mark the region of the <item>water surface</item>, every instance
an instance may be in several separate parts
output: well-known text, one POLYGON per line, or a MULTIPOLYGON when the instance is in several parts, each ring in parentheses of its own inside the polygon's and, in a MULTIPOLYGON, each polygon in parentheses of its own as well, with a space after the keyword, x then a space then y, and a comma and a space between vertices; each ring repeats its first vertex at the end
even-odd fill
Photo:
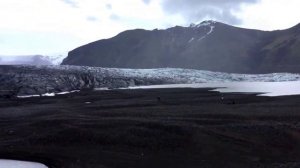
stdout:
POLYGON ((163 85, 159 85, 141 86, 129 87, 129 89, 141 89, 162 88, 215 88, 211 90, 214 91, 218 91, 222 93, 259 93, 260 96, 275 96, 296 95, 300 95, 300 81, 290 81, 286 82, 215 82, 209 83, 187 84, 177 84, 163 85))

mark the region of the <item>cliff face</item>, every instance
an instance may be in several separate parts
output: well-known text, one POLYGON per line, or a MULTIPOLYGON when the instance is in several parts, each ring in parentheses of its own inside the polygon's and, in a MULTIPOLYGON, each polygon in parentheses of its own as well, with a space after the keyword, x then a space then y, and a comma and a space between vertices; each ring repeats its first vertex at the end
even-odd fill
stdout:
POLYGON ((240 73, 260 73, 283 72, 300 72, 300 25, 286 30, 269 32, 239 28, 213 21, 205 21, 198 25, 192 25, 189 27, 175 27, 164 30, 157 30, 149 31, 140 29, 125 31, 110 39, 101 40, 91 43, 70 51, 67 58, 63 61, 62 65, 79 65, 105 67, 126 68, 163 68, 167 67, 196 69, 240 73))

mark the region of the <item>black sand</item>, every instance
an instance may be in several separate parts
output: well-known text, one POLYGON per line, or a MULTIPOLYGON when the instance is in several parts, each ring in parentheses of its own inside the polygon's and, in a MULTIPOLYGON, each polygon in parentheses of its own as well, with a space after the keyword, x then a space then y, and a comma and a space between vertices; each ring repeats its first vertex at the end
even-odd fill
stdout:
POLYGON ((54 97, 19 99, 0 99, 0 159, 17 159, 42 162, 51 168, 159 168, 209 168, 214 167, 219 168, 276 167, 300 167, 300 96, 271 97, 258 97, 253 94, 222 94, 201 89, 155 89, 149 90, 86 91, 54 97))

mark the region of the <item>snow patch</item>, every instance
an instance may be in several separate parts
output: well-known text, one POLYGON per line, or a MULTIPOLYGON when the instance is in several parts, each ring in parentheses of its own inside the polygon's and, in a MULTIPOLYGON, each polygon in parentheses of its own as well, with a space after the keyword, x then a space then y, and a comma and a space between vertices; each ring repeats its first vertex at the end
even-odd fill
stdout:
POLYGON ((46 94, 42 94, 42 96, 51 97, 55 96, 55 93, 44 93, 46 94))
POLYGON ((94 90, 100 91, 105 90, 109 90, 109 88, 107 87, 103 87, 101 88, 97 88, 94 90))
POLYGON ((192 43, 190 42, 194 41, 195 38, 193 37, 187 42, 192 43))
POLYGON ((215 26, 210 26, 210 30, 206 33, 207 34, 203 36, 198 39, 198 41, 200 41, 207 37, 209 35, 214 31, 215 26))
POLYGON ((200 28, 201 27, 214 25, 216 22, 217 21, 207 20, 209 21, 204 21, 198 24, 194 24, 193 22, 190 26, 192 28, 200 28))
POLYGON ((48 167, 43 164, 34 162, 20 161, 14 160, 10 160, 0 159, 0 167, 3 168, 46 168, 48 167))
POLYGON ((71 93, 80 92, 80 90, 75 90, 71 91, 62 92, 54 93, 47 93, 40 95, 31 95, 17 96, 17 98, 25 98, 40 97, 52 97, 58 95, 70 94, 71 93))
POLYGON ((206 38, 206 35, 201 37, 197 40, 199 41, 204 40, 202 39, 206 38))
POLYGON ((207 35, 211 34, 214 30, 215 26, 210 26, 210 30, 209 31, 206 35, 207 35))
POLYGON ((73 93, 80 92, 80 90, 74 90, 72 91, 68 91, 64 92, 54 93, 57 95, 61 95, 73 93))
POLYGON ((25 95, 23 96, 17 96, 17 98, 29 98, 36 97, 40 97, 40 95, 25 95))
MULTIPOLYGON (((200 28, 202 27, 206 29, 209 28, 208 32, 205 35, 198 38, 198 41, 201 41, 202 40, 212 33, 213 33, 213 32, 215 28, 216 21, 208 20, 209 21, 204 21, 199 24, 193 24, 193 22, 190 26, 190 28, 200 28)), ((194 40, 195 39, 188 41, 190 42, 194 40)))

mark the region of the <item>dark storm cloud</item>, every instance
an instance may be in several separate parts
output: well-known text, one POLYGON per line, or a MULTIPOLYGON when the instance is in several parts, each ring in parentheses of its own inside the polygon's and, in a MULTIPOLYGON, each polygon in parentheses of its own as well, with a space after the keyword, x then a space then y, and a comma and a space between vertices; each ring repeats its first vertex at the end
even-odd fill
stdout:
POLYGON ((71 6, 72 7, 77 8, 78 6, 76 1, 72 0, 60 0, 67 4, 71 6))
POLYGON ((179 14, 183 16, 187 21, 188 22, 198 22, 203 20, 204 19, 213 19, 219 21, 225 22, 231 24, 240 24, 241 20, 232 14, 232 11, 238 11, 240 8, 241 4, 249 4, 257 2, 261 0, 162 0, 162 5, 165 12, 169 14, 179 14))

